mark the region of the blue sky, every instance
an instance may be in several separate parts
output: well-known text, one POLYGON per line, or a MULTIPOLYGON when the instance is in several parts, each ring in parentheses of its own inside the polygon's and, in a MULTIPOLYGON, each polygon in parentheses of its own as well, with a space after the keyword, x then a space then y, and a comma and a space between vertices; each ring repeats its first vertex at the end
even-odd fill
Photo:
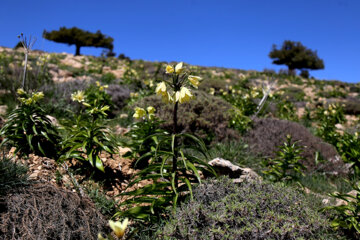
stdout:
MULTIPOLYGON (((254 0, 184 0, 180 1, 146 0, 105 0, 101 1, 65 0, 60 1, 42 0, 1 0, 0 27, 2 31, 0 38, 0 46, 12 47, 18 42, 17 35, 22 32, 26 35, 32 35, 38 38, 34 48, 52 52, 75 52, 75 47, 48 41, 41 38, 43 30, 56 30, 63 26, 70 27, 74 26, 94 32, 98 30, 114 38, 114 50, 117 54, 123 53, 133 59, 168 61, 183 61, 195 65, 228 67, 249 70, 278 69, 287 67, 272 64, 268 54, 273 44, 281 45, 284 40, 301 41, 306 47, 318 51, 318 56, 324 60, 325 70, 310 71, 312 75, 320 79, 339 80, 349 82, 360 82, 360 0, 254 0)), ((81 54, 97 55, 101 54, 101 49, 91 48, 81 48, 81 54)))

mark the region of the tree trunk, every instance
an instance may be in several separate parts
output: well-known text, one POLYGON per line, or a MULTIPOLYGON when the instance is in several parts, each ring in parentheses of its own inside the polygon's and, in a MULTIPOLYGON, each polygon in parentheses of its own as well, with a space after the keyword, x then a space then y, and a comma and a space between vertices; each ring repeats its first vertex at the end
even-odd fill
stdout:
POLYGON ((288 75, 293 76, 297 75, 296 74, 296 70, 294 68, 290 68, 289 66, 288 71, 288 75))
POLYGON ((76 45, 76 51, 75 56, 79 56, 80 54, 80 48, 81 46, 80 45, 76 45))

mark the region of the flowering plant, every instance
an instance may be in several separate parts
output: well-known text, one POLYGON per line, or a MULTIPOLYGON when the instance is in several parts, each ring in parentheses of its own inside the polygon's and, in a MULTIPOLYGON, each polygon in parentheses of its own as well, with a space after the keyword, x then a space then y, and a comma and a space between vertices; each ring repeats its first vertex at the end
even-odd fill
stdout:
POLYGON ((59 137, 57 130, 39 104, 39 102, 45 95, 41 92, 26 93, 23 89, 18 89, 17 92, 20 105, 9 114, 8 119, 3 127, 0 131, 0 135, 4 137, 4 139, 0 146, 2 146, 9 143, 16 148, 15 153, 26 154, 34 153, 41 156, 45 156, 55 158, 57 158, 58 151, 59 137))
MULTIPOLYGON (((193 135, 183 133, 179 133, 177 123, 177 113, 179 104, 190 101, 193 97, 190 87, 197 88, 202 78, 188 74, 182 62, 175 65, 167 65, 165 70, 170 79, 160 82, 156 87, 156 94, 161 96, 166 103, 171 103, 174 105, 173 112, 173 126, 172 133, 159 130, 141 140, 152 142, 147 146, 153 146, 147 152, 142 154, 137 161, 145 158, 149 159, 148 166, 135 175, 133 179, 128 186, 129 188, 144 180, 151 180, 151 183, 139 189, 121 194, 131 196, 121 204, 129 208, 123 212, 119 212, 114 216, 124 216, 142 219, 148 219, 161 217, 166 209, 171 206, 175 208, 179 201, 186 198, 189 194, 192 199, 192 184, 201 182, 200 172, 216 175, 214 171, 207 163, 207 150, 202 140, 193 135), (195 152, 199 152, 204 157, 199 157, 195 152)), ((150 116, 154 113, 152 108, 143 109, 137 108, 134 115, 135 118, 144 118, 144 121, 150 120, 150 116)))

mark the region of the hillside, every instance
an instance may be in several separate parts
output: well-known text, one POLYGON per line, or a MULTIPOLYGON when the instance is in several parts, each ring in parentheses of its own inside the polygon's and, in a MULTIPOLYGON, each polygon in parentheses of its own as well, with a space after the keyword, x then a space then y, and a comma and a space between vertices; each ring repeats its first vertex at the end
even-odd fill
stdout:
MULTIPOLYGON (((192 66, 184 64, 88 56, 80 56, 32 51, 29 56, 25 86, 21 91, 24 65, 24 53, 22 49, 16 50, 0 47, 0 104, 2 149, 4 153, 0 173, 19 179, 17 174, 11 174, 6 166, 12 163, 26 165, 28 180, 21 179, 16 187, 8 187, 7 182, 0 190, 0 239, 7 239, 11 231, 19 238, 28 239, 52 236, 35 233, 50 231, 53 237, 74 235, 83 238, 96 239, 97 231, 105 233, 111 232, 104 225, 110 217, 131 218, 126 234, 138 239, 234 239, 313 239, 350 239, 359 237, 356 229, 360 223, 358 212, 352 212, 355 223, 335 230, 329 226, 332 220, 343 221, 345 213, 336 215, 335 211, 317 212, 322 208, 344 203, 329 194, 334 192, 360 194, 359 190, 354 186, 360 175, 360 141, 358 137, 360 105, 360 84, 355 84, 285 75, 268 70, 263 72, 215 67, 192 66), (41 184, 52 186, 43 190, 46 197, 64 196, 57 216, 75 217, 66 215, 66 207, 80 211, 71 213, 83 216, 80 222, 72 223, 78 227, 87 226, 81 236, 76 229, 64 227, 64 231, 46 230, 52 227, 44 223, 50 217, 37 206, 33 206, 26 200, 39 201, 41 184), (24 214, 27 220, 35 216, 30 212, 25 212, 20 206, 10 207, 16 199, 30 205, 43 217, 42 229, 30 226, 23 232, 21 219, 13 216, 24 214), (239 186, 222 177, 224 190, 209 178, 214 172, 232 178, 239 186), (229 169, 209 164, 215 158, 228 159, 233 166, 229 169), (103 225, 91 230, 96 223, 91 219, 98 219, 103 225), (179 209, 174 217, 170 209, 172 204, 179 209), (200 179, 207 179, 201 187, 196 186, 200 179), (236 198, 242 199, 242 207, 236 204, 236 198), (194 214, 200 216, 198 220, 188 219, 194 214), (249 225, 242 221, 250 214, 249 225), (254 214, 259 208, 263 214, 254 214), (194 197, 189 200, 194 187, 194 197), (203 208, 209 204, 209 211, 203 208), (229 219, 234 215, 237 220, 229 219)), ((46 211, 58 206, 46 205, 46 211)), ((360 207, 358 197, 353 205, 360 207)), ((40 205, 50 201, 42 199, 40 205)))

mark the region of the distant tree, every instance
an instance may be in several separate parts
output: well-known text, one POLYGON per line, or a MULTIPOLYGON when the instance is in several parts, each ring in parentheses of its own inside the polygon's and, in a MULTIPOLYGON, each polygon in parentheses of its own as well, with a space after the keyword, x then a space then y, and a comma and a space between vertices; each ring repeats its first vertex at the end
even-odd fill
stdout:
POLYGON ((289 73, 293 74, 296 68, 301 70, 306 69, 315 70, 320 69, 324 69, 324 61, 317 56, 317 52, 312 50, 308 49, 299 42, 297 42, 286 40, 282 45, 281 49, 277 49, 276 45, 273 45, 272 50, 269 54, 269 58, 273 59, 273 64, 281 65, 285 65, 288 67, 289 73))
POLYGON ((43 36, 44 38, 55 42, 61 43, 65 43, 69 45, 76 45, 76 50, 75 55, 80 55, 80 47, 99 47, 109 49, 112 53, 113 47, 113 38, 107 36, 102 34, 99 29, 96 33, 92 33, 75 27, 71 28, 61 27, 58 31, 54 30, 55 31, 48 32, 44 29, 43 36))

